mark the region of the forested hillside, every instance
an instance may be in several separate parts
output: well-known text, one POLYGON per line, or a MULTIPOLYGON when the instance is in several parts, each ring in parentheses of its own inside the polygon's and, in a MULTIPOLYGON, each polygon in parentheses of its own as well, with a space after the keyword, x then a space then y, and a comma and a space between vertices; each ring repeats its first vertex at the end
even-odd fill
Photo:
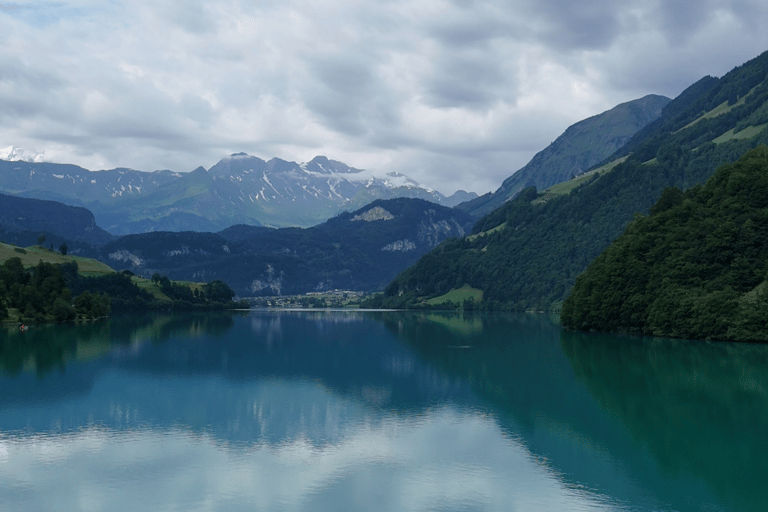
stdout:
POLYGON ((706 79, 693 85, 665 108, 671 110, 653 131, 645 132, 642 139, 631 140, 634 150, 627 154, 620 151, 611 158, 627 157, 625 161, 603 175, 596 173, 585 183, 562 196, 538 196, 536 189, 528 189, 512 201, 478 221, 470 237, 445 242, 395 279, 375 305, 391 307, 420 307, 428 300, 465 285, 483 291, 482 307, 492 309, 542 309, 558 305, 570 291, 575 279, 625 228, 637 212, 646 214, 667 187, 686 189, 705 182, 720 165, 733 162, 750 149, 768 142, 768 80, 768 52, 736 68, 720 79, 706 79))
POLYGON ((101 248, 100 259, 110 265, 148 277, 155 272, 166 274, 172 279, 199 281, 221 280, 227 283, 241 296, 295 294, 336 289, 371 291, 381 290, 393 277, 447 237, 461 237, 470 230, 472 223, 468 214, 419 199, 400 198, 388 200, 378 200, 354 212, 345 212, 317 226, 310 228, 272 228, 237 225, 216 233, 174 232, 158 232, 124 236, 101 248))
POLYGON ((0 241, 19 246, 28 246, 37 243, 40 235, 45 236, 46 244, 58 248, 65 242, 70 253, 89 255, 94 253, 94 248, 115 238, 95 224, 94 214, 82 207, 68 206, 55 201, 24 198, 0 194, 0 241))
POLYGON ((66 256, 38 247, 21 248, 0 244, 0 321, 9 321, 13 323, 69 322, 79 320, 91 320, 107 316, 111 310, 140 309, 219 309, 241 307, 245 304, 232 302, 235 293, 224 283, 219 281, 207 283, 172 282, 166 276, 154 275, 151 282, 132 276, 130 272, 117 272, 97 261, 86 258, 66 256), (29 261, 37 259, 38 263, 30 266, 29 261))
POLYGON ((601 254, 577 280, 562 309, 563 326, 582 330, 625 331, 662 336, 743 341, 768 341, 768 210, 768 147, 762 146, 743 156, 737 163, 722 167, 703 187, 697 186, 684 193, 675 188, 668 188, 651 210, 650 215, 637 218, 618 239, 601 254))

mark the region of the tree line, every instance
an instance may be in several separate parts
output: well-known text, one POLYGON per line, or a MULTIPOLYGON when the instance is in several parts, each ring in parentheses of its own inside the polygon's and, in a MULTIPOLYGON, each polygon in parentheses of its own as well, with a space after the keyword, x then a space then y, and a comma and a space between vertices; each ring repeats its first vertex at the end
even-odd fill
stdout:
POLYGON ((157 274, 153 280, 170 300, 160 300, 136 284, 126 272, 112 273, 99 276, 81 276, 76 261, 56 264, 41 261, 35 266, 25 270, 20 258, 14 256, 0 265, 0 319, 9 318, 9 309, 15 309, 21 323, 62 322, 81 320, 91 320, 108 316, 112 310, 161 309, 198 309, 247 307, 247 304, 232 302, 235 294, 223 281, 214 281, 193 289, 187 285, 170 281, 167 277, 157 274))
POLYGON ((768 128, 757 130, 768 118, 768 52, 717 80, 703 80, 664 108, 667 115, 630 142, 631 152, 626 160, 604 175, 596 175, 567 195, 542 200, 534 188, 526 189, 515 198, 477 222, 470 237, 447 240, 397 276, 371 304, 378 307, 405 308, 426 307, 425 301, 466 285, 483 290, 481 308, 497 310, 558 309, 570 291, 578 275, 614 240, 621 235, 636 215, 645 215, 668 187, 686 190, 704 183, 721 165, 733 163, 748 151, 762 144, 768 144, 768 128), (714 143, 715 139, 732 129, 737 131, 748 126, 756 127, 753 137, 714 143), (719 115, 707 118, 700 117, 714 107, 730 103, 731 109, 719 115))
POLYGON ((29 270, 25 269, 19 257, 7 259, 0 267, 0 319, 8 318, 9 308, 17 309, 20 321, 27 323, 56 321, 57 322, 73 321, 79 319, 92 319, 107 316, 111 308, 109 296, 103 293, 93 293, 85 290, 80 293, 73 293, 61 265, 41 261, 29 270))
POLYGON ((576 281, 572 291, 562 307, 561 321, 565 327, 583 330, 638 333, 659 336, 740 341, 768 341, 768 158, 768 147, 762 146, 747 153, 733 165, 725 165, 702 186, 694 187, 684 192, 676 188, 667 188, 646 216, 638 216, 620 237, 603 252, 576 281))

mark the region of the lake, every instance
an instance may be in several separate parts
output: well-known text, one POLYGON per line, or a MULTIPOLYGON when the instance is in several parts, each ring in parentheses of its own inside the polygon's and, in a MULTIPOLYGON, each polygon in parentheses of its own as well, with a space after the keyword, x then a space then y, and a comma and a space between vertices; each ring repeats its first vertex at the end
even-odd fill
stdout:
POLYGON ((71 326, 34 326, 25 332, 0 330, 0 510, 115 511, 254 511, 561 511, 645 510, 768 511, 768 346, 581 334, 564 331, 546 315, 467 314, 424 312, 300 311, 252 311, 229 313, 122 316, 94 324, 71 326))

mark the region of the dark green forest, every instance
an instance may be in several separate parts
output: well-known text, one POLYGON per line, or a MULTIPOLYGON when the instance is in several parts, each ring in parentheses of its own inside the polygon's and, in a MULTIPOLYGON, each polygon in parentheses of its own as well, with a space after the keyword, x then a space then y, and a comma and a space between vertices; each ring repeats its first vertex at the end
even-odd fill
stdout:
POLYGON ((116 238, 97 226, 93 215, 89 210, 52 201, 18 197, 0 193, 0 240, 6 243, 23 247, 38 243, 38 237, 43 234, 52 247, 60 247, 63 243, 67 245, 70 252, 88 256, 94 255, 97 247, 116 238))
POLYGON ((661 119, 633 139, 630 154, 619 153, 615 156, 628 156, 627 160, 603 176, 597 174, 569 194, 542 201, 534 188, 527 189, 514 199, 477 222, 470 237, 446 241, 399 275, 371 305, 387 307, 424 307, 424 301, 465 285, 483 290, 483 309, 541 310, 558 307, 569 293, 578 275, 614 240, 620 235, 637 214, 646 214, 668 186, 684 190, 705 182, 721 165, 732 163, 755 146, 768 143, 768 132, 762 125, 768 122, 768 52, 717 79, 706 79, 693 85, 665 107, 661 119), (725 134, 736 133, 751 126, 750 137, 720 138, 725 134), (717 108, 718 115, 703 116, 717 108))
POLYGON ((77 262, 58 264, 43 262, 29 269, 25 269, 20 259, 16 257, 7 260, 0 267, 0 321, 9 317, 9 309, 17 309, 19 321, 24 323, 63 322, 83 320, 92 320, 108 316, 111 311, 158 309, 218 309, 248 306, 233 302, 234 291, 222 281, 213 281, 193 290, 190 286, 170 281, 167 277, 157 274, 153 279, 170 300, 160 300, 133 282, 129 273, 120 272, 97 276, 84 276, 79 274, 77 262))
POLYGON ((399 198, 387 200, 378 200, 354 212, 344 212, 313 228, 273 228, 236 225, 217 233, 173 232, 155 232, 124 236, 101 247, 99 259, 111 265, 149 277, 149 272, 160 271, 172 279, 198 281, 215 279, 228 283, 240 296, 287 295, 336 289, 375 291, 383 289, 396 275, 447 236, 458 236, 471 230, 472 222, 468 214, 419 199, 399 198), (373 210, 386 211, 388 217, 376 220, 361 220, 360 215, 373 210), (129 253, 135 259, 115 260, 109 256, 129 253), (397 241, 410 246, 391 249, 397 241))
MULTIPOLYGON (((58 322, 73 321, 77 319, 93 319, 107 316, 110 311, 110 298, 105 293, 83 289, 73 292, 70 286, 73 282, 70 273, 72 269, 62 265, 43 262, 28 270, 24 268, 19 257, 7 259, 0 267, 0 319, 8 318, 8 309, 13 308, 19 311, 19 320, 26 323, 43 322, 58 322)), ((72 262, 73 269, 77 274, 77 264, 72 262)))
POLYGON ((768 341, 768 219, 768 147, 762 146, 747 153, 734 164, 722 166, 706 183, 683 192, 676 188, 667 188, 647 216, 637 217, 621 236, 602 253, 576 281, 572 292, 563 305, 561 319, 565 327, 586 330, 639 333, 659 336, 740 341, 768 341))

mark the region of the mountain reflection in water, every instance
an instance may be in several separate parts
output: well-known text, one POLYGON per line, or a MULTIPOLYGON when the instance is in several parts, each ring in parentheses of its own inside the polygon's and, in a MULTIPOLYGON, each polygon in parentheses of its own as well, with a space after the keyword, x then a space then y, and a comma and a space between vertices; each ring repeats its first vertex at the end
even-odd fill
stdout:
POLYGON ((765 434, 768 427, 768 346, 665 339, 634 338, 564 332, 561 336, 563 349, 572 364, 578 379, 584 382, 600 405, 622 424, 637 445, 641 445, 658 463, 666 475, 690 474, 698 476, 720 495, 745 510, 768 510, 768 488, 764 484, 768 468, 768 438, 765 434))
MULTIPOLYGON (((759 434, 767 424, 765 347, 602 336, 564 332, 547 316, 418 312, 256 312, 127 316, 87 325, 34 327, 23 334, 12 329, 0 335, 0 463, 15 459, 30 474, 48 474, 36 465, 47 456, 39 449, 61 449, 57 440, 67 440, 69 447, 84 445, 94 468, 123 455, 127 446, 135 446, 136 454, 123 461, 120 472, 150 462, 175 475, 182 463, 202 471, 209 466, 243 482, 236 491, 252 501, 257 486, 267 509, 324 509, 362 492, 361 503, 390 503, 380 509, 508 510, 511 499, 520 509, 761 510, 768 504, 761 483, 768 447, 759 434), (274 478, 292 479, 303 464, 306 484, 296 485, 295 493, 274 478), (413 501, 403 504, 404 482, 418 482, 420 491, 408 490, 413 501), (149 446, 168 456, 148 455, 149 446), (259 483, 247 491, 249 478, 259 483)), ((185 504, 192 509, 222 490, 210 483, 206 496, 185 504)), ((0 483, 0 492, 19 492, 21 484, 0 483)), ((154 484, 143 480, 143 492, 154 484)))

